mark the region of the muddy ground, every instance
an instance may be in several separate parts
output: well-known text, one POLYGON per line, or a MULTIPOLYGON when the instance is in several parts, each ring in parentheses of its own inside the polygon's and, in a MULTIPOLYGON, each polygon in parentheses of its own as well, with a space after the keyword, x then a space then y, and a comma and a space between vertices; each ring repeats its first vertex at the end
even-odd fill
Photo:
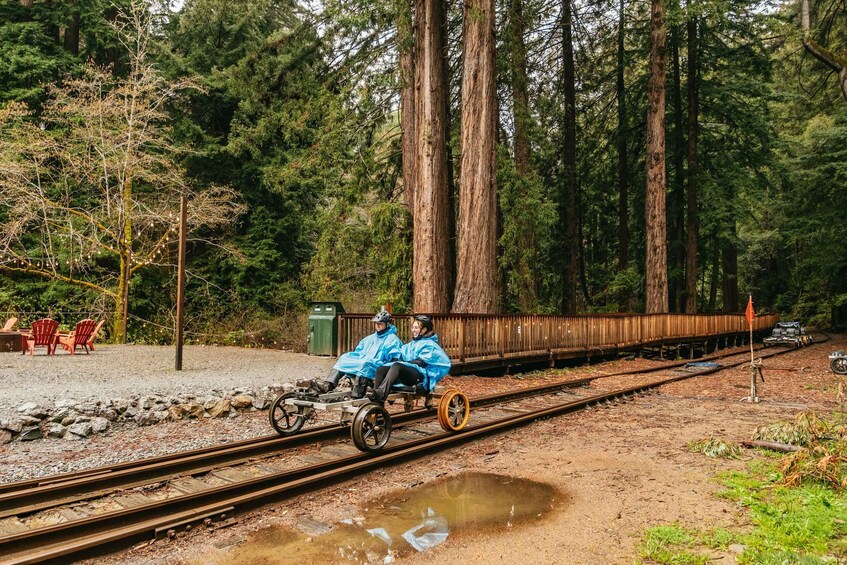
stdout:
MULTIPOLYGON (((700 529, 711 527, 744 528, 749 525, 744 509, 715 495, 722 488, 712 479, 720 470, 743 469, 755 454, 747 453, 745 460, 710 459, 687 451, 687 443, 712 436, 734 441, 752 438, 754 427, 810 410, 830 412, 839 408, 836 399, 839 382, 847 383, 829 370, 828 352, 846 346, 846 336, 835 336, 833 340, 765 361, 765 383, 759 385, 761 403, 753 404, 738 401, 749 392, 749 369, 730 369, 719 374, 670 384, 652 394, 624 403, 546 420, 422 459, 364 475, 356 479, 239 516, 235 525, 214 532, 198 531, 169 540, 141 544, 111 558, 101 558, 91 563, 214 563, 222 560, 260 528, 273 524, 293 527, 304 520, 333 524, 362 512, 361 505, 382 495, 465 471, 482 471, 548 482, 559 492, 553 511, 537 521, 498 532, 472 532, 452 537, 434 549, 398 561, 406 564, 439 563, 454 559, 469 563, 632 563, 638 558, 637 545, 645 528, 673 522, 700 529)), ((576 371, 532 373, 521 378, 486 379, 466 377, 453 380, 471 396, 510 387, 533 385, 589 372, 626 370, 653 362, 622 360, 576 371)), ((638 376, 597 381, 593 386, 598 389, 616 388, 638 380, 638 376)), ((715 562, 734 563, 734 553, 714 552, 715 562)), ((243 416, 244 425, 253 425, 251 418, 264 418, 264 413, 243 416)), ((107 437, 88 447, 103 449, 107 437)), ((191 428, 193 433, 202 432, 205 424, 191 428)))

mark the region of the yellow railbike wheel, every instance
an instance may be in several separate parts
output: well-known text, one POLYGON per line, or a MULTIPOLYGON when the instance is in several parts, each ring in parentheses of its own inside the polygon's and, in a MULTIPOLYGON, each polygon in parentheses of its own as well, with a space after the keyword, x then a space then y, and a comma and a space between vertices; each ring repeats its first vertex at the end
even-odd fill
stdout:
POLYGON ((464 428, 467 423, 469 417, 470 409, 469 403, 466 395, 460 391, 453 389, 444 393, 439 402, 438 407, 438 415, 439 423, 444 430, 454 432, 459 431, 464 428))

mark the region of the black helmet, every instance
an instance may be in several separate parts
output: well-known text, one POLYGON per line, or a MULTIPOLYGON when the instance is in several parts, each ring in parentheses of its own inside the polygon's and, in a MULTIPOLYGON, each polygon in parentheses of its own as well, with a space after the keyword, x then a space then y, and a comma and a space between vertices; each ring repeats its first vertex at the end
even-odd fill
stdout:
POLYGON ((372 322, 379 323, 392 324, 393 320, 391 313, 384 310, 377 313, 371 320, 372 322))
POLYGON ((417 321, 429 332, 433 331, 433 324, 432 319, 428 316, 421 314, 417 315, 413 315, 413 319, 417 321))

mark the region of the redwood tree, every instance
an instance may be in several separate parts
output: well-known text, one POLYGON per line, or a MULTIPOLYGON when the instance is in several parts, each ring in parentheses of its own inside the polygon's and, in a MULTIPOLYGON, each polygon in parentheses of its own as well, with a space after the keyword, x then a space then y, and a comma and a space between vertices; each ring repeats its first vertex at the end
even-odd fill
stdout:
POLYGON ((441 0, 416 0, 414 16, 415 48, 415 129, 416 153, 414 220, 415 226, 413 267, 414 289, 414 310, 421 312, 447 312, 449 303, 450 271, 449 237, 448 226, 449 204, 447 158, 447 95, 445 65, 443 49, 444 9, 441 0))
POLYGON ((687 179, 687 208, 686 279, 686 303, 685 312, 690 313, 697 313, 697 262, 699 229, 698 202, 698 161, 697 156, 698 148, 699 92, 699 60, 698 53, 699 47, 697 22, 692 15, 687 22, 688 46, 688 114, 687 179))
POLYGON ((651 0, 651 47, 649 63, 647 127, 647 150, 646 163, 647 171, 645 204, 646 224, 646 313, 662 313, 668 311, 667 254, 666 241, 666 213, 665 209, 666 191, 665 148, 665 86, 666 64, 666 38, 667 34, 664 16, 663 0, 651 0))
POLYGON ((563 313, 572 314, 576 312, 576 295, 579 266, 577 220, 576 153, 575 81, 574 58, 572 34, 573 21, 570 0, 562 0, 562 39, 564 110, 564 122, 563 126, 564 138, 562 161, 563 165, 563 177, 562 220, 564 224, 564 250, 565 259, 563 301, 563 313))
POLYGON ((494 56, 494 0, 468 0, 464 3, 463 20, 463 38, 464 54, 462 96, 462 125, 461 138, 462 148, 460 180, 456 285, 453 312, 495 313, 497 309, 496 203, 495 152, 496 130, 496 90, 494 56))

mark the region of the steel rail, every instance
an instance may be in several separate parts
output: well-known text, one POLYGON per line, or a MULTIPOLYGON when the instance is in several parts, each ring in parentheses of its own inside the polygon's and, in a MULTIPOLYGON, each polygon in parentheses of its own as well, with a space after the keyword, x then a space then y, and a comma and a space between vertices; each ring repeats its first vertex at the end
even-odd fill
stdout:
MULTIPOLYGON (((105 495, 116 491, 174 478, 181 475, 202 473, 227 464, 233 465, 309 443, 331 439, 347 433, 348 428, 337 423, 306 430, 298 435, 283 437, 273 435, 135 461, 2 485, 0 489, 0 519, 29 513, 105 495)), ((476 408, 587 384, 597 379, 662 371, 685 365, 686 361, 668 364, 658 368, 646 368, 591 376, 470 399, 471 407, 476 408)), ((435 416, 432 410, 419 409, 409 413, 396 414, 392 417, 394 422, 400 425, 435 416)), ((737 352, 710 356, 699 360, 723 358, 741 354, 737 352)))
MULTIPOLYGON (((137 507, 109 512, 62 524, 48 526, 0 538, 0 555, 3 564, 34 563, 61 558, 110 543, 132 541, 156 532, 184 526, 216 516, 226 518, 235 508, 244 509, 265 504, 270 500, 293 494, 309 487, 316 487, 362 471, 411 459, 433 450, 463 443, 475 438, 494 433, 540 419, 566 413, 652 389, 670 383, 710 374, 747 363, 739 362, 684 374, 563 403, 528 413, 506 417, 496 421, 472 426, 458 434, 444 433, 394 446, 374 455, 363 453, 299 469, 283 471, 203 491, 141 505, 137 507)), ((769 357, 788 352, 775 350, 769 357)))

